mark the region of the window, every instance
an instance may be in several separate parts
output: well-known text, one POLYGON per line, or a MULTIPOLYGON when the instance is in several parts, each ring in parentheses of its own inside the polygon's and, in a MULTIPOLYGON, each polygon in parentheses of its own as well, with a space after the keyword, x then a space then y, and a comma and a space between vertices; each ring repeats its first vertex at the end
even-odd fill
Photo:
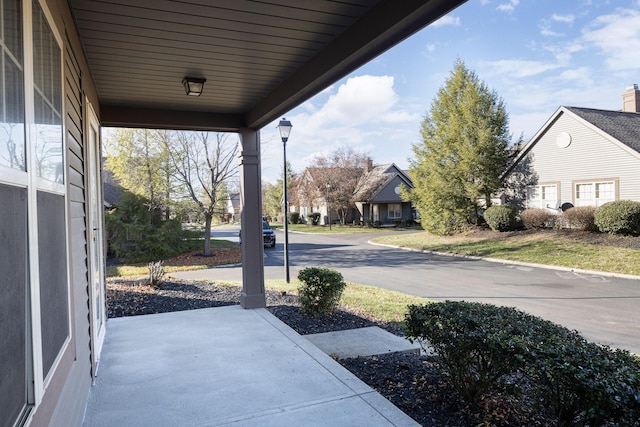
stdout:
POLYGON ((602 182, 597 182, 579 183, 575 184, 575 206, 593 206, 598 207, 605 203, 615 200, 615 181, 604 181, 602 182))
POLYGON ((22 19, 21 0, 0 0, 2 6, 0 24, 0 165, 22 171, 26 171, 25 140, 24 85, 22 19))
POLYGON ((0 304, 1 313, 9 313, 0 328, 0 346, 9 350, 0 353, 3 377, 0 381, 0 425, 19 425, 43 395, 71 340, 69 290, 66 191, 64 176, 62 40, 50 25, 49 16, 37 0, 0 0, 0 220, 0 288, 3 292, 0 304))
POLYGON ((557 209, 558 201, 558 184, 551 184, 547 185, 528 186, 527 190, 527 208, 540 208, 557 209))
POLYGON ((33 10, 33 45, 34 79, 35 143, 36 171, 37 176, 56 183, 63 183, 62 123, 62 110, 61 59, 61 50, 56 41, 52 31, 48 24, 44 13, 35 0, 33 10))
POLYGON ((393 203, 388 205, 388 217, 391 219, 398 219, 402 218, 402 208, 400 203, 393 203))

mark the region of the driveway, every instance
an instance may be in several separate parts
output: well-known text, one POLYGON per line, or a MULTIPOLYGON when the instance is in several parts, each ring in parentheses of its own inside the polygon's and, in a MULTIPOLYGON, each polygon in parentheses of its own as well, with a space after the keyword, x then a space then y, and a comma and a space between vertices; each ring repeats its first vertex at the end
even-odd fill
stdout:
MULTIPOLYGON (((290 273, 294 279, 300 269, 310 266, 328 267, 340 271, 346 280, 370 285, 436 300, 464 300, 512 306, 579 331, 590 340, 640 354, 640 280, 616 278, 605 275, 572 272, 564 269, 542 268, 449 256, 436 255, 368 244, 368 240, 381 234, 337 234, 325 235, 289 233, 290 273)), ((278 232, 278 245, 274 249, 265 248, 265 274, 267 278, 284 278, 283 259, 283 232, 278 232)), ((189 273, 215 280, 241 280, 241 268, 222 268, 207 272, 189 273)), ((186 271, 179 277, 189 277, 186 271)))

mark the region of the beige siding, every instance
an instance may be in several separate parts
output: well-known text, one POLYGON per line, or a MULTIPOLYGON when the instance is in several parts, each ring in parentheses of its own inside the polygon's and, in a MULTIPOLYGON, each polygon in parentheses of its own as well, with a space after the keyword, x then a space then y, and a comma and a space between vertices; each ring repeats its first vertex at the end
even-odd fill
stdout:
POLYGON ((619 183, 618 193, 620 199, 627 199, 640 201, 640 154, 635 155, 607 139, 603 134, 568 113, 562 112, 557 119, 538 140, 531 150, 534 158, 534 168, 538 175, 538 184, 560 182, 560 201, 574 203, 573 184, 577 181, 610 180, 617 179, 619 183), (562 132, 567 132, 571 137, 571 142, 569 146, 561 149, 556 143, 556 137, 562 132))

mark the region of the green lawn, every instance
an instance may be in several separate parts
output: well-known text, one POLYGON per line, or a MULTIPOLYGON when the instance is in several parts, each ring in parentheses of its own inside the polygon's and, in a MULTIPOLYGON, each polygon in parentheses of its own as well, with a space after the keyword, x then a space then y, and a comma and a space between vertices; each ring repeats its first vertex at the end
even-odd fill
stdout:
MULTIPOLYGON (((504 234, 495 232, 481 237, 460 235, 454 236, 437 236, 424 232, 420 233, 378 237, 371 240, 379 243, 422 250, 509 260, 613 273, 640 275, 640 250, 615 246, 600 242, 596 244, 586 242, 576 238, 569 232, 519 233, 504 234)), ((640 247, 637 243, 634 247, 640 247)))
MULTIPOLYGON (((397 292, 351 282, 348 282, 340 301, 340 305, 349 309, 349 311, 356 314, 365 312, 376 319, 388 322, 399 323, 403 322, 406 311, 409 304, 423 304, 429 302, 428 299, 397 292)), ((293 277, 290 284, 283 280, 265 280, 265 288, 293 294, 297 294, 297 288, 300 282, 293 277)), ((241 283, 235 282, 230 284, 238 285, 241 283)))
MULTIPOLYGON (((336 233, 376 233, 401 230, 406 230, 406 228, 384 227, 379 228, 358 226, 346 225, 340 225, 336 224, 331 226, 330 230, 328 226, 320 225, 315 226, 304 224, 289 224, 288 229, 289 231, 321 234, 336 233)), ((283 229, 283 224, 271 224, 272 228, 283 229)))

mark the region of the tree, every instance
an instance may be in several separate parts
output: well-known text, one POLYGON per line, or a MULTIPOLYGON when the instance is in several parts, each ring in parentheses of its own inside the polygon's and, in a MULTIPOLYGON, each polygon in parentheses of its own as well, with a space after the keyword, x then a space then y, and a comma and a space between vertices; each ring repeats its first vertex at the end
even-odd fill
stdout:
POLYGON ((210 141, 211 134, 206 132, 186 132, 180 131, 162 140, 169 155, 174 174, 174 178, 180 182, 188 195, 196 204, 205 221, 204 240, 204 256, 211 256, 211 228, 212 220, 220 199, 228 196, 226 184, 237 178, 238 170, 237 152, 238 148, 237 142, 229 142, 227 134, 216 133, 214 142, 210 141))
POLYGON ((167 131, 158 131, 143 129, 117 129, 113 138, 106 138, 106 150, 109 154, 105 163, 105 167, 112 172, 122 187, 148 200, 148 210, 163 214, 168 220, 170 210, 169 202, 172 198, 174 186, 171 177, 172 173, 169 162, 168 153, 163 145, 158 142, 167 136, 167 131))
POLYGON ((492 91, 471 71, 467 69, 462 61, 457 60, 449 78, 439 91, 421 125, 422 142, 413 145, 414 158, 410 160, 409 173, 415 188, 405 192, 405 197, 413 201, 420 214, 422 226, 428 231, 440 234, 448 234, 461 228, 470 223, 478 223, 480 208, 491 206, 491 195, 501 187, 501 175, 505 170, 510 159, 508 117, 503 101, 492 91))
POLYGON ((365 153, 355 151, 350 147, 342 146, 326 156, 317 156, 313 159, 309 168, 312 172, 313 178, 313 183, 307 182, 300 192, 305 200, 312 201, 320 198, 324 200, 328 197, 331 209, 336 210, 341 223, 345 224, 347 218, 355 206, 353 199, 353 194, 365 168, 368 157, 365 153))

